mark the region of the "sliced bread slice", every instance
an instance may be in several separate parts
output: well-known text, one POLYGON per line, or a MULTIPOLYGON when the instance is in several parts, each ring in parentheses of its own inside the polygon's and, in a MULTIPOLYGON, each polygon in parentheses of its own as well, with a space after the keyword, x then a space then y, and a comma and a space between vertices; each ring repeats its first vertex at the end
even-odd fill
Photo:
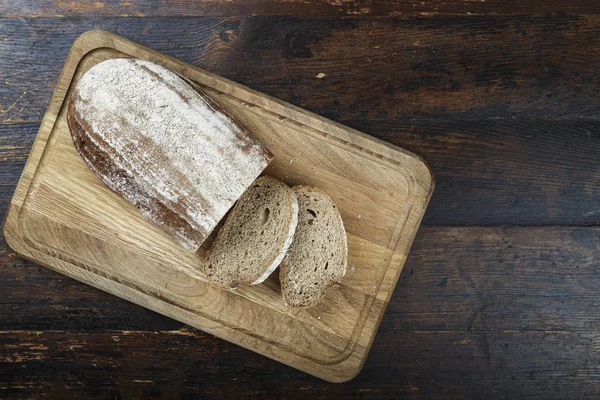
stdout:
POLYGON ((341 216, 332 199, 324 192, 316 188, 305 186, 292 187, 298 202, 298 223, 292 244, 282 262, 279 273, 283 297, 287 304, 296 307, 310 307, 316 305, 324 295, 327 287, 340 281, 345 274, 347 263, 347 239, 341 216))
POLYGON ((239 283, 258 284, 264 281, 279 265, 290 245, 297 225, 298 207, 295 195, 287 185, 272 177, 264 176, 257 179, 236 203, 207 254, 207 261, 205 265, 205 272, 211 281, 220 287, 235 288, 239 283))

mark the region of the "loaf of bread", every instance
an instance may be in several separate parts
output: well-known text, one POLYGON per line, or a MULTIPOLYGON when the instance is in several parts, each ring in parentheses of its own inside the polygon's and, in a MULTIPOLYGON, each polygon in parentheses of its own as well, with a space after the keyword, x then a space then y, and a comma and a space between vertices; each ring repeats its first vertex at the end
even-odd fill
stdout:
POLYGON ((137 59, 116 58, 104 61, 94 66, 81 77, 74 88, 68 106, 68 124, 77 151, 106 185, 140 210, 143 215, 167 231, 188 250, 196 251, 226 213, 272 160, 272 155, 256 139, 198 87, 170 70, 153 63, 137 59))

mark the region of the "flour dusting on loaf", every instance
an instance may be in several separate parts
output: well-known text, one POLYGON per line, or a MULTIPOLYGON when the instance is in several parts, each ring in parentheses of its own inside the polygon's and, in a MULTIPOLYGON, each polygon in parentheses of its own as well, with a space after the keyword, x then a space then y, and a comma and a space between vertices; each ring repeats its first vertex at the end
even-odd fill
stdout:
POLYGON ((164 228, 189 250, 195 251, 236 201, 267 166, 273 157, 249 132, 195 85, 175 73, 156 64, 143 60, 119 58, 104 61, 94 66, 81 77, 74 90, 69 106, 68 119, 74 141, 79 152, 105 184, 139 208, 145 216, 164 228))

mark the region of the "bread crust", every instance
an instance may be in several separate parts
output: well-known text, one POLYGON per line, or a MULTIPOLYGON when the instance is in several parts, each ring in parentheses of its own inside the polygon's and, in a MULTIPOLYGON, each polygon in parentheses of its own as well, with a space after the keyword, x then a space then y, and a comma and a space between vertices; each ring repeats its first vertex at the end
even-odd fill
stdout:
POLYGON ((109 154, 91 140, 89 135, 79 122, 75 120, 74 105, 72 98, 68 105, 67 121, 75 147, 78 153, 88 165, 109 189, 123 197, 137 208, 144 216, 160 226, 179 241, 185 248, 192 249, 202 243, 205 237, 203 233, 196 230, 182 217, 168 208, 157 199, 146 193, 143 188, 139 186, 127 170, 118 168, 114 161, 114 157, 109 154))
POLYGON ((156 64, 136 59, 109 59, 98 64, 81 77, 73 91, 68 103, 67 120, 77 152, 108 187, 138 208, 144 216, 165 230, 187 249, 195 252, 239 197, 270 162, 273 157, 245 128, 194 83, 156 64))

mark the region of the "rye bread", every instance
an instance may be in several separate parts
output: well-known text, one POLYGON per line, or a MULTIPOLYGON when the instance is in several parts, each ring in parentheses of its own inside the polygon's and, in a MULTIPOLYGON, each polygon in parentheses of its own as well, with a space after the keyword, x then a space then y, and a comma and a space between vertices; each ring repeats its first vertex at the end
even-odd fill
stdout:
POLYGON ((345 274, 347 263, 347 238, 340 213, 332 199, 323 191, 313 187, 305 186, 292 187, 298 202, 298 223, 292 244, 289 249, 281 264, 279 274, 282 292, 286 304, 295 307, 310 307, 316 305, 325 294, 327 287, 339 282, 345 274))
POLYGON ((287 185, 272 177, 264 176, 257 179, 237 202, 230 213, 207 254, 207 260, 205 264, 205 273, 214 284, 224 288, 235 288, 239 283, 258 284, 264 281, 279 265, 291 243, 297 225, 298 207, 295 195, 287 185))
POLYGON ((271 161, 272 156, 251 134, 199 88, 177 74, 154 63, 138 59, 116 58, 101 62, 90 69, 77 82, 69 101, 67 119, 75 146, 80 155, 107 186, 138 208, 144 216, 160 226, 190 251, 195 252, 235 202, 271 161))

